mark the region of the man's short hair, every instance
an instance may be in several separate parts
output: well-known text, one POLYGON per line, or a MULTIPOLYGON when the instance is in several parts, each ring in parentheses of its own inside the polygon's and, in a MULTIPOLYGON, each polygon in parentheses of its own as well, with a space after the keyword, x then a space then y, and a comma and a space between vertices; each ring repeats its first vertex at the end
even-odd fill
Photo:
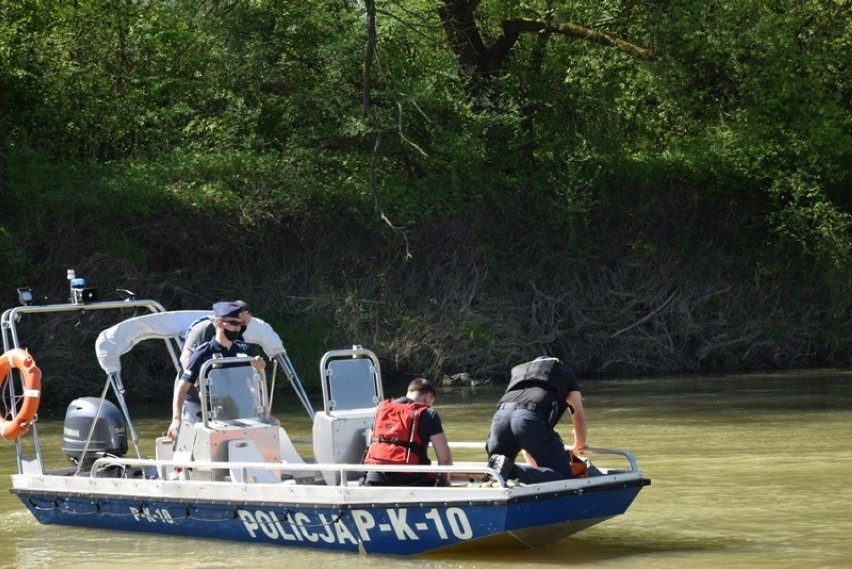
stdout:
POLYGON ((415 379, 411 381, 408 387, 408 392, 418 392, 425 395, 428 394, 436 395, 436 391, 434 385, 427 379, 421 377, 415 379))

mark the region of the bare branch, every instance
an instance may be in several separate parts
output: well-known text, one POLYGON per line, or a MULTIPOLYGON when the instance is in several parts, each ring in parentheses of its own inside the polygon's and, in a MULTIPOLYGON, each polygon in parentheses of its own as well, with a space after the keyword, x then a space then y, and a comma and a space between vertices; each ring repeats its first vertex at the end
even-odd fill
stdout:
POLYGON ((619 330, 616 332, 610 335, 610 338, 614 338, 629 330, 646 322, 651 319, 668 305, 677 296, 677 291, 675 291, 658 307, 641 318, 628 326, 619 330))
POLYGON ((405 136, 403 126, 403 109, 401 104, 397 102, 398 110, 398 130, 400 138, 403 142, 408 144, 415 148, 423 157, 428 157, 428 154, 421 148, 418 145, 411 141, 405 136))
MULTIPOLYGON (((412 258, 407 236, 403 230, 392 223, 383 210, 378 190, 378 184, 376 179, 377 161, 382 140, 382 129, 374 113, 371 94, 372 84, 372 70, 373 62, 376 57, 376 11, 375 0, 366 0, 365 4, 367 16, 367 43, 364 57, 362 95, 363 114, 367 122, 375 133, 375 140, 369 168, 369 183, 374 202, 374 210, 391 229, 402 236, 405 243, 406 259, 412 258)), ((403 139, 401 124, 401 107, 400 110, 400 134, 403 139)))
POLYGON ((627 41, 592 29, 585 26, 572 23, 551 23, 524 18, 504 20, 502 24, 505 38, 511 39, 512 44, 522 32, 533 33, 551 33, 585 40, 608 47, 614 47, 629 54, 645 59, 654 59, 655 55, 652 51, 627 41))

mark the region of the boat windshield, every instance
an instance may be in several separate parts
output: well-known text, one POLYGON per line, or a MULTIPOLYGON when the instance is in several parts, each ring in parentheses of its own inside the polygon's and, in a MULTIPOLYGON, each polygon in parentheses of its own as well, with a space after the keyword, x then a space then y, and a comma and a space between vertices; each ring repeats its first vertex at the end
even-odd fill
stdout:
POLYGON ((209 403, 209 420, 228 421, 238 419, 248 419, 261 420, 264 415, 264 401, 262 385, 263 380, 262 375, 258 373, 250 366, 238 366, 214 369, 209 372, 207 382, 207 391, 209 403))
POLYGON ((331 402, 331 408, 336 411, 374 407, 377 403, 374 368, 371 361, 365 358, 332 360, 328 365, 328 386, 331 402))

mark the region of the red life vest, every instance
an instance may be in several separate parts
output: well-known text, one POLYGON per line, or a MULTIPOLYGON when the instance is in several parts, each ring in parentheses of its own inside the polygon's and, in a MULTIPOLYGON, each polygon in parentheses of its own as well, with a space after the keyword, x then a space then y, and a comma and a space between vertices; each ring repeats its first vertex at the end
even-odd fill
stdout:
POLYGON ((378 405, 372 430, 371 442, 363 462, 369 464, 422 464, 424 447, 418 432, 419 420, 422 413, 428 406, 413 402, 399 403, 389 400, 385 400, 378 405))

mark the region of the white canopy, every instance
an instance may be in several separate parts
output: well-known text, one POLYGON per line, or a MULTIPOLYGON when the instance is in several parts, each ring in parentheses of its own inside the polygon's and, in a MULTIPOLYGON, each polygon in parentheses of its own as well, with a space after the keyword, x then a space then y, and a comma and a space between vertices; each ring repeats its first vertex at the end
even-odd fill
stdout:
MULTIPOLYGON (((120 357, 131 350, 139 342, 150 339, 178 339, 182 346, 187 327, 198 318, 212 315, 210 311, 195 311, 174 311, 148 314, 130 318, 102 331, 97 338, 95 346, 97 358, 100 365, 108 374, 121 371, 120 357)), ((261 319, 254 317, 244 334, 246 342, 259 345, 270 358, 283 354, 285 350, 281 339, 271 326, 261 319)))

